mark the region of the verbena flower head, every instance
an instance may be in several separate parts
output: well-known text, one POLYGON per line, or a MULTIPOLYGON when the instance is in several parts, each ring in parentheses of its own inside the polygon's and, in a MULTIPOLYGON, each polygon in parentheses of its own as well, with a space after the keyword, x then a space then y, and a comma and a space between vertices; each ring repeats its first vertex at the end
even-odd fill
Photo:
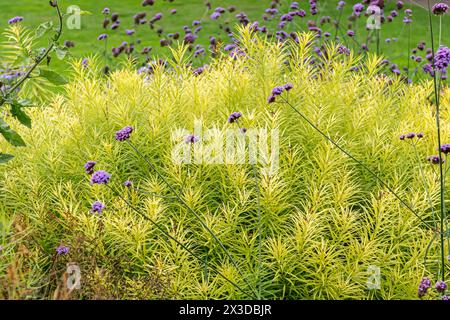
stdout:
POLYGON ((99 184, 99 185, 103 184, 107 184, 109 182, 111 175, 105 171, 101 170, 94 172, 93 174, 90 181, 91 185, 95 184, 99 184))
POLYGON ((94 161, 88 161, 84 166, 86 173, 86 174, 91 175, 94 173, 94 168, 96 164, 96 162, 94 161))
POLYGON ((442 300, 447 301, 449 301, 450 300, 450 296, 446 295, 444 295, 443 297, 442 295, 442 300))
POLYGON ((124 182, 124 186, 128 188, 130 188, 132 185, 132 181, 128 180, 124 182))
POLYGON ((350 51, 348 48, 342 45, 340 45, 337 50, 338 50, 338 53, 341 54, 346 55, 350 55, 351 52, 350 51))
POLYGON ((293 89, 293 85, 290 83, 286 83, 288 84, 283 85, 283 89, 287 91, 291 91, 289 90, 293 89))
POLYGON ((412 23, 412 19, 409 17, 404 17, 403 22, 406 24, 412 23))
POLYGON ((184 42, 187 44, 189 44, 194 43, 197 38, 197 36, 195 34, 191 33, 187 33, 184 38, 184 42))
POLYGON ((450 62, 450 49, 447 47, 441 46, 437 51, 435 55, 435 60, 434 58, 436 68, 443 73, 446 73, 448 66, 449 68, 450 62))
POLYGON ((286 84, 282 86, 278 86, 273 88, 271 94, 268 99, 268 103, 272 103, 276 101, 276 97, 280 95, 285 91, 289 91, 289 90, 293 89, 293 85, 289 83, 286 84))
POLYGON ((346 1, 339 1, 338 3, 337 10, 342 10, 346 3, 344 2, 346 1))
POLYGON ((228 123, 233 123, 237 121, 241 116, 242 118, 242 113, 240 112, 234 112, 229 116, 228 121, 228 123))
POLYGON ((426 294, 428 290, 431 286, 431 281, 429 278, 425 277, 421 280, 421 281, 419 285, 418 292, 419 299, 420 298, 422 298, 426 294))
POLYGON ((445 144, 441 145, 441 152, 447 155, 450 151, 450 144, 445 144))
POLYGON ((97 39, 101 41, 102 40, 104 40, 108 38, 108 35, 106 34, 100 34, 97 39))
POLYGON ((364 9, 364 5, 360 4, 362 3, 358 3, 353 6, 353 12, 355 16, 359 17, 364 9))
POLYGON ((154 4, 154 0, 145 0, 142 2, 142 6, 152 6, 154 4))
POLYGON ((102 10, 102 14, 105 14, 106 15, 110 13, 110 9, 106 7, 102 10))
POLYGON ((210 17, 212 20, 216 20, 221 17, 221 14, 217 12, 213 12, 210 16, 210 17))
POLYGON ((284 89, 283 87, 274 87, 272 90, 272 95, 277 96, 281 95, 283 93, 284 89))
POLYGON ((21 16, 18 16, 14 17, 9 20, 8 19, 8 24, 12 25, 13 24, 19 23, 19 22, 23 21, 24 18, 21 16))
POLYGON ((438 292, 442 293, 445 292, 447 288, 447 284, 443 281, 440 280, 439 282, 438 280, 435 286, 435 288, 438 292))
POLYGON ((406 138, 410 139, 414 139, 412 138, 416 137, 416 134, 412 132, 410 134, 409 132, 406 136, 406 138))
POLYGON ((91 213, 96 213, 100 215, 105 208, 106 208, 104 204, 103 204, 99 201, 95 201, 92 205, 91 213))
POLYGON ((128 29, 125 31, 126 35, 133 35, 135 32, 135 30, 133 29, 128 29))
MULTIPOLYGON (((432 155, 428 157, 427 156, 427 161, 428 161, 432 164, 436 165, 440 163, 440 159, 438 155, 432 155)), ((444 162, 443 160, 442 163, 444 162)))
POLYGON ((418 133, 416 134, 417 138, 422 139, 424 136, 424 134, 422 133, 418 133))
POLYGON ((64 255, 68 254, 69 250, 69 248, 63 245, 60 245, 60 246, 56 248, 57 255, 64 255))
POLYGON ((448 12, 449 8, 449 6, 447 4, 443 3, 436 3, 432 8, 432 10, 433 14, 438 15, 442 15, 448 12))
POLYGON ((81 64, 83 67, 87 68, 89 65, 89 59, 87 58, 83 58, 81 64))
POLYGON ((193 134, 191 134, 185 137, 185 143, 189 144, 190 143, 192 144, 200 140, 199 139, 199 138, 193 134))
POLYGON ((125 141, 129 139, 134 129, 132 126, 127 126, 122 129, 116 132, 115 137, 116 140, 119 141, 125 141))

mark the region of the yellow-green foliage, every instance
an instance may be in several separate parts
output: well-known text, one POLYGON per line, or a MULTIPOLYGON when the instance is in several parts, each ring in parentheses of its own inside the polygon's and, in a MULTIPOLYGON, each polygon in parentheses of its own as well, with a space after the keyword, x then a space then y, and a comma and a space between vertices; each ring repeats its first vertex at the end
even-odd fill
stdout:
MULTIPOLYGON (((372 177, 324 139, 287 106, 280 103, 267 105, 267 98, 274 86, 290 82, 295 86, 289 93, 289 101, 308 116, 314 123, 374 170, 428 221, 432 215, 419 169, 420 162, 432 199, 438 199, 436 175, 423 158, 435 152, 433 109, 427 100, 431 90, 431 84, 411 85, 377 75, 380 58, 369 56, 359 72, 349 70, 362 62, 359 57, 338 55, 336 48, 329 48, 323 70, 314 70, 308 62, 310 34, 301 35, 301 42, 284 48, 250 36, 247 30, 240 35, 248 57, 217 59, 201 76, 195 76, 183 62, 186 58, 184 47, 174 53, 171 72, 158 67, 148 80, 128 67, 106 78, 101 77, 93 58, 88 69, 76 62, 74 80, 68 85, 66 96, 54 96, 53 103, 33 112, 33 130, 22 130, 28 147, 9 151, 18 155, 13 162, 0 168, 3 203, 1 209, 6 226, 2 240, 6 249, 2 272, 3 297, 161 299, 250 298, 217 275, 217 270, 246 290, 251 291, 246 281, 258 291, 258 199, 251 165, 175 165, 171 159, 173 130, 181 128, 193 129, 195 120, 201 120, 205 129, 216 127, 220 132, 230 128, 226 118, 235 110, 243 113, 240 125, 249 128, 280 129, 280 168, 271 177, 257 167, 262 219, 262 251, 261 294, 268 299, 404 299, 417 297, 417 286, 422 276, 436 274, 436 243, 432 244, 428 261, 424 264, 425 250, 434 234, 372 177), (132 141, 163 173, 184 199, 206 222, 224 244, 239 265, 245 280, 209 234, 188 210, 176 201, 165 184, 128 145, 114 140, 114 132, 127 125, 135 126, 132 141), (208 262, 207 268, 133 211, 116 194, 121 194, 208 262), (82 165, 88 160, 97 160, 97 168, 110 172, 115 193, 105 186, 90 186, 82 165), (68 262, 75 262, 81 267, 82 287, 74 292, 64 292, 64 273, 68 262), (411 147, 398 139, 399 133, 424 132, 426 137, 418 144, 419 161, 411 147), (369 266, 381 267, 380 289, 368 290, 369 266), (104 202, 108 209, 100 217, 90 213, 91 203, 96 200, 104 202), (69 255, 55 257, 55 250, 61 243, 70 247, 69 255), (122 182, 128 179, 146 193, 126 190, 122 182)), ((443 137, 448 138, 448 109, 443 108, 443 137)), ((443 103, 448 105, 448 94, 443 103)))

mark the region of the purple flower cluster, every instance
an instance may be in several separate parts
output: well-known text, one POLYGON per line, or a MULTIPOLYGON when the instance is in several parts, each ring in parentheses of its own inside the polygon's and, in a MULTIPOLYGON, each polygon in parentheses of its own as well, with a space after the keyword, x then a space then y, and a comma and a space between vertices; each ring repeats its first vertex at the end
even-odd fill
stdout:
POLYGON ((99 216, 102 212, 106 207, 104 204, 99 201, 95 201, 92 205, 91 213, 97 213, 99 216))
POLYGON ((21 16, 18 16, 14 17, 9 20, 8 19, 8 24, 12 25, 13 24, 19 23, 19 22, 23 21, 24 18, 21 16))
POLYGON ((364 8, 365 8, 363 4, 359 3, 358 3, 353 6, 353 14, 357 17, 359 17, 364 10, 364 8))
POLYGON ((91 175, 94 173, 94 168, 96 164, 96 162, 94 161, 88 161, 84 166, 86 174, 91 175))
POLYGON ((268 99, 268 103, 272 103, 275 102, 277 96, 279 96, 285 91, 290 91, 293 87, 293 85, 289 83, 279 87, 274 87, 271 94, 268 99))
MULTIPOLYGON (((432 164, 436 165, 440 163, 441 162, 439 156, 437 155, 432 155, 427 157, 427 161, 428 161, 432 164)), ((444 162, 443 160, 442 163, 444 162)))
POLYGON ((69 248, 63 245, 60 245, 60 246, 56 248, 57 255, 64 255, 68 254, 69 250, 69 248))
POLYGON ((425 136, 424 135, 423 133, 417 133, 411 132, 407 134, 403 134, 399 136, 400 141, 401 140, 410 139, 410 140, 415 138, 418 137, 416 138, 421 139, 425 136))
POLYGON ((115 137, 116 140, 121 142, 125 141, 129 139, 133 131, 134 130, 132 126, 127 126, 122 129, 116 132, 115 137))
POLYGON ((441 72, 445 74, 450 64, 450 49, 447 47, 441 46, 436 52, 434 61, 436 68, 441 72))
POLYGON ((439 293, 443 293, 445 292, 447 288, 447 284, 444 281, 440 280, 435 284, 435 288, 439 293))
POLYGON ((100 41, 102 40, 106 40, 108 37, 108 35, 106 34, 100 34, 97 39, 100 41))
POLYGON ((133 185, 132 181, 128 180, 124 182, 124 186, 128 188, 129 188, 133 185))
POLYGON ((97 184, 101 185, 102 184, 106 184, 109 182, 111 175, 105 171, 101 170, 94 172, 91 177, 90 182, 91 185, 97 184))
POLYGON ((421 281, 419 285, 418 291, 418 295, 420 299, 421 298, 426 295, 426 294, 428 290, 431 286, 431 281, 429 278, 425 277, 421 280, 421 281))
POLYGON ((432 8, 432 10, 433 14, 438 15, 442 15, 448 12, 449 8, 449 6, 447 4, 443 3, 436 3, 432 8))
POLYGON ((191 134, 185 137, 185 143, 187 144, 191 143, 192 144, 200 140, 199 139, 199 138, 193 134, 191 134))
POLYGON ((237 121, 238 121, 238 119, 242 117, 242 113, 240 112, 234 112, 229 116, 228 121, 228 123, 233 123, 237 121))
POLYGON ((350 51, 348 48, 342 45, 340 45, 337 50, 338 50, 338 53, 344 55, 350 55, 351 52, 350 51))
POLYGON ((442 145, 441 146, 441 152, 445 154, 446 156, 450 151, 450 144, 444 144, 442 145))

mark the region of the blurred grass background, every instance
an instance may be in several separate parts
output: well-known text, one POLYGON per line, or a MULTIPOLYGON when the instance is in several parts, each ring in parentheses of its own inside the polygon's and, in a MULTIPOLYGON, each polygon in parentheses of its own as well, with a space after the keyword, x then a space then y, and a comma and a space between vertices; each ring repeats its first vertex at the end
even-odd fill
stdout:
MULTIPOLYGON (((159 27, 163 27, 162 38, 169 33, 179 32, 183 35, 183 26, 187 25, 193 29, 192 20, 202 20, 202 26, 197 43, 207 46, 209 37, 212 35, 228 43, 229 39, 225 32, 219 28, 220 24, 234 26, 237 21, 234 17, 236 13, 245 12, 251 21, 259 21, 273 30, 279 20, 266 22, 262 20, 263 11, 270 6, 271 0, 210 0, 212 10, 208 11, 204 0, 175 0, 171 2, 164 0, 156 0, 153 6, 141 7, 141 0, 58 0, 64 12, 70 6, 75 5, 92 14, 81 16, 81 29, 75 30, 65 29, 62 40, 69 40, 75 42, 75 47, 70 50, 72 57, 81 58, 95 53, 103 54, 104 44, 97 40, 98 35, 105 32, 109 33, 108 52, 114 46, 118 46, 124 41, 130 42, 139 39, 143 42, 141 46, 153 46, 152 54, 167 56, 170 52, 168 48, 161 48, 159 42, 160 38, 155 30, 159 27), (146 24, 138 27, 135 35, 131 38, 125 34, 125 30, 134 28, 133 15, 138 12, 147 12, 147 19, 159 12, 163 14, 162 20, 158 22, 154 31, 146 24), (103 16, 101 12, 104 7, 110 8, 112 12, 120 13, 121 27, 114 31, 109 29, 105 31, 102 27, 103 16), (227 13, 217 20, 211 20, 209 16, 217 6, 226 8, 232 5, 236 6, 237 10, 233 13, 227 13), (170 10, 174 8, 178 10, 177 14, 171 15, 170 10)), ((418 42, 429 40, 427 11, 422 7, 407 3, 392 23, 383 24, 381 31, 381 51, 386 57, 399 64, 406 65, 409 55, 408 46, 416 46, 418 42), (405 8, 412 8, 414 12, 411 30, 402 22, 405 8), (399 40, 387 43, 386 38, 399 40), (409 41, 409 32, 411 37, 409 41)), ((25 0, 16 2, 8 1, 0 1, 0 28, 6 27, 8 19, 19 14, 25 18, 24 24, 31 27, 35 27, 49 19, 54 19, 52 8, 48 4, 48 0, 25 0)), ((326 16, 337 18, 338 14, 336 7, 338 0, 318 1, 319 14, 313 17, 309 12, 309 2, 304 0, 299 2, 301 8, 307 11, 307 16, 302 19, 297 17, 294 24, 289 24, 285 31, 289 32, 293 31, 306 30, 306 21, 311 20, 319 21, 321 17, 326 16)), ((450 46, 450 34, 446 26, 450 26, 450 15, 445 15, 442 20, 442 43, 450 46)), ((365 17, 356 23, 356 40, 360 43, 364 43, 367 32, 365 28, 365 17)), ((347 28, 347 16, 351 13, 353 4, 359 1, 348 1, 344 11, 342 27, 347 28)), ((385 15, 396 8, 396 1, 386 1, 385 15)), ((291 1, 281 0, 280 12, 288 12, 291 1)), ((60 72, 68 67, 67 62, 56 62, 57 68, 60 72)), ((334 34, 332 25, 328 24, 323 29, 334 34)), ((196 64, 206 63, 208 57, 197 59, 196 64)), ((375 51, 375 45, 371 44, 370 49, 375 51)), ((436 18, 436 31, 438 26, 436 18)))

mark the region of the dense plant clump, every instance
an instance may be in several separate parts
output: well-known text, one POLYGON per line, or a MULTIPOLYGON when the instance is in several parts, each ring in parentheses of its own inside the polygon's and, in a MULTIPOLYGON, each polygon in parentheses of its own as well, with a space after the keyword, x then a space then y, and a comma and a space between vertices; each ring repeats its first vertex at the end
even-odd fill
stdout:
POLYGON ((104 45, 103 56, 73 60, 72 81, 60 91, 44 96, 49 84, 65 86, 66 79, 48 68, 54 55, 62 60, 76 44, 68 39, 60 44, 64 18, 56 0, 48 2, 57 11, 58 25, 46 21, 33 32, 22 26, 23 16, 8 19, 7 42, 0 49, 5 55, 0 71, 0 130, 0 164, 11 161, 13 147, 24 147, 14 162, 0 167, 0 298, 124 299, 432 299, 449 300, 447 279, 450 260, 450 233, 447 215, 449 146, 448 124, 450 50, 442 40, 442 18, 450 11, 447 3, 428 4, 428 41, 411 44, 411 25, 415 23, 415 8, 400 1, 390 5, 381 0, 354 2, 336 1, 336 17, 321 14, 324 2, 313 0, 306 2, 272 0, 258 22, 234 6, 214 7, 206 0, 207 13, 175 33, 166 33, 163 24, 168 14, 176 15, 179 11, 153 12, 155 1, 142 1, 143 9, 123 24, 122 14, 103 8, 102 32, 96 39, 104 45), (401 18, 408 33, 407 66, 393 61, 388 52, 382 52, 380 26, 401 18), (136 36, 145 25, 159 36, 159 46, 170 48, 171 56, 150 57, 153 48, 136 36), (218 21, 220 33, 207 35, 209 46, 201 45, 204 20, 218 21), (52 31, 47 48, 36 48, 40 38, 52 31), (126 38, 120 44, 108 43, 118 31, 126 38), (48 108, 34 111, 30 99, 45 103, 48 108), (112 61, 122 56, 126 58, 120 68, 112 61))
MULTIPOLYGON (((190 59, 186 44, 174 50, 166 65, 156 64, 151 75, 136 73, 131 66, 104 77, 100 75, 103 63, 92 59, 87 67, 81 60, 75 63, 74 79, 66 88, 67 94, 55 96, 49 109, 32 111, 31 118, 35 124, 31 130, 20 132, 28 143, 14 161, 2 167, 0 217, 5 221, 0 240, 3 255, 0 297, 27 298, 159 298, 372 299, 446 299, 446 284, 436 278, 440 248, 429 240, 438 236, 433 224, 438 223, 439 174, 428 155, 436 153, 434 111, 430 99, 431 83, 408 85, 399 78, 381 75, 382 59, 369 53, 363 63, 359 55, 339 53, 339 45, 327 45, 315 66, 308 61, 314 53, 314 33, 298 34, 285 47, 260 37, 248 27, 236 35, 242 55, 214 60, 201 74, 192 74, 190 66, 182 62, 190 59), (201 161, 212 145, 224 145, 223 137, 231 130, 244 139, 250 139, 253 128, 278 132, 279 160, 274 170, 266 170, 271 163, 206 163, 201 161), (343 147, 383 180, 383 184, 324 138, 289 105, 298 110, 330 139, 343 147), (81 279, 80 290, 69 291, 65 288, 67 263, 80 267, 81 279), (200 161, 174 162, 173 151, 178 145, 201 154, 200 161), (389 190, 394 191, 408 206, 403 205, 389 190), (378 268, 381 275, 377 281, 373 271, 378 268)), ((448 109, 441 109, 443 142, 449 141, 448 109)), ((444 88, 439 96, 442 106, 450 102, 450 93, 444 88)))

